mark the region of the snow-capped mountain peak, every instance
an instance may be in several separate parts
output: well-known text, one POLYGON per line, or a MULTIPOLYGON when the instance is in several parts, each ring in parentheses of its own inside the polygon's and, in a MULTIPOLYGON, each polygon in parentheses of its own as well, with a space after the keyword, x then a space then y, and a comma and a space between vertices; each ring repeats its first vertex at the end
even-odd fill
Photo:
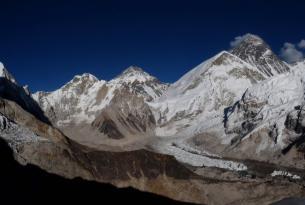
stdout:
POLYGON ((122 72, 122 74, 137 73, 135 72, 144 73, 145 71, 143 69, 137 66, 132 65, 130 66, 122 72))
POLYGON ((15 79, 4 66, 3 63, 0 62, 0 77, 6 78, 7 79, 16 84, 17 83, 15 79))
POLYGON ((82 75, 78 75, 74 76, 73 80, 74 79, 82 79, 87 80, 85 79, 92 81, 98 81, 99 79, 95 76, 89 73, 83 73, 82 75))
POLYGON ((73 76, 73 79, 66 84, 61 88, 61 90, 66 91, 70 90, 71 91, 76 92, 76 94, 81 94, 91 87, 96 83, 99 82, 99 79, 93 75, 88 73, 83 73, 85 74, 73 76))
POLYGON ((258 36, 251 34, 246 34, 243 38, 241 42, 237 44, 237 46, 232 49, 231 53, 237 56, 243 60, 258 68, 262 72, 263 72, 266 77, 270 77, 282 73, 287 72, 290 70, 289 66, 278 58, 272 51, 269 45, 262 39, 258 36))
POLYGON ((131 66, 126 69, 117 77, 113 80, 112 81, 112 82, 129 83, 135 83, 133 82, 143 83, 149 81, 157 79, 146 72, 141 68, 136 66, 131 66))
POLYGON ((109 82, 108 84, 118 88, 120 89, 123 88, 126 90, 128 90, 132 93, 143 96, 144 97, 146 101, 151 101, 161 96, 166 89, 167 91, 168 85, 166 84, 161 82, 155 77, 144 71, 143 69, 136 66, 130 66, 125 70, 118 76, 109 82))

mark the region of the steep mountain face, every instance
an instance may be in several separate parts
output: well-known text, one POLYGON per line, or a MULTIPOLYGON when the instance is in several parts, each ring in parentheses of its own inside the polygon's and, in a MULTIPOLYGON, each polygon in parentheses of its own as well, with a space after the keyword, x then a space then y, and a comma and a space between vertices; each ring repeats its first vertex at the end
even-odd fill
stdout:
POLYGON ((235 102, 243 93, 250 86, 265 79, 264 75, 259 70, 235 56, 225 51, 204 62, 192 70, 171 86, 163 96, 151 104, 155 111, 155 116, 160 127, 155 134, 162 136, 173 135, 179 132, 189 129, 193 129, 192 132, 197 132, 212 124, 205 122, 208 118, 210 122, 214 119, 220 124, 223 114, 222 109, 235 102))
POLYGON ((264 75, 268 77, 276 75, 280 73, 284 73, 290 70, 289 66, 278 58, 272 51, 268 45, 259 37, 255 35, 251 34, 247 34, 244 39, 244 40, 239 43, 236 47, 232 49, 231 53, 233 54, 252 65, 258 68, 264 75))
POLYGON ((145 102, 144 98, 133 94, 129 89, 123 88, 119 93, 115 93, 110 105, 105 108, 101 112, 91 125, 98 128, 100 132, 110 138, 117 139, 121 139, 125 137, 134 137, 145 133, 152 136, 156 123, 153 114, 149 106, 145 102))

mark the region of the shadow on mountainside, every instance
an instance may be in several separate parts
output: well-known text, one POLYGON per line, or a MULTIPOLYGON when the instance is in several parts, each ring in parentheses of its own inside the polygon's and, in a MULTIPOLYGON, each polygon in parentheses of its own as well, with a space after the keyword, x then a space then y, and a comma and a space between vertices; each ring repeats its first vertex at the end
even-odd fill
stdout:
POLYGON ((177 202, 163 197, 138 191, 131 188, 122 189, 118 189, 113 186, 99 183, 86 181, 81 179, 77 179, 69 180, 46 172, 37 167, 31 165, 23 166, 20 165, 14 160, 12 151, 4 140, 0 139, 0 161, 1 165, 0 172, 0 204, 6 201, 10 202, 10 204, 22 203, 23 204, 50 204, 62 204, 62 202, 66 202, 70 204, 83 202, 85 204, 123 204, 130 203, 150 205, 159 205, 174 204, 181 205, 186 203, 177 202))
POLYGON ((13 83, 7 79, 2 77, 0 77, 0 97, 14 102, 21 106, 22 108, 33 115, 38 119, 45 123, 50 124, 52 124, 51 123, 48 118, 44 115, 44 113, 38 104, 32 97, 27 94, 23 88, 13 83))

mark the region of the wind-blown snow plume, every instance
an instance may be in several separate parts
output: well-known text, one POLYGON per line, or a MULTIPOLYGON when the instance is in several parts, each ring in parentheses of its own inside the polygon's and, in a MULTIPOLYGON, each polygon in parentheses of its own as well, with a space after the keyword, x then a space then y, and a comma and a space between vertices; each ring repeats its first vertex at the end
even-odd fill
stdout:
POLYGON ((245 39, 251 35, 250 33, 246 33, 248 34, 243 34, 245 35, 235 37, 233 41, 230 42, 230 46, 232 47, 236 47, 237 46, 245 39))
POLYGON ((280 54, 280 55, 286 62, 291 63, 295 63, 304 59, 304 56, 302 52, 298 50, 294 44, 286 42, 282 48, 280 54))

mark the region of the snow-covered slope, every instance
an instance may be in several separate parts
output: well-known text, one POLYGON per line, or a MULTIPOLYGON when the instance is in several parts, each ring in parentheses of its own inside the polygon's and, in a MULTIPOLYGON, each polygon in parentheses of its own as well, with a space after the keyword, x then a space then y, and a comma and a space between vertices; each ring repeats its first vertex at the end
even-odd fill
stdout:
POLYGON ((213 123, 213 119, 218 119, 217 123, 222 120, 223 110, 226 106, 230 105, 240 98, 247 88, 256 83, 265 79, 263 75, 259 70, 235 56, 224 51, 204 62, 189 72, 171 86, 163 96, 150 104, 154 109, 156 118, 160 127, 157 129, 156 134, 160 136, 167 136, 174 135, 178 132, 192 128, 194 132, 198 132, 202 129, 207 128, 209 124, 213 123), (209 123, 205 122, 209 119, 209 123), (201 121, 205 121, 202 125, 201 121))
POLYGON ((237 56, 247 62, 256 67, 268 77, 276 75, 280 73, 284 73, 289 71, 290 69, 288 65, 282 61, 275 55, 267 44, 259 37, 255 35, 251 34, 246 34, 243 40, 236 47, 232 49, 231 53, 237 56))
POLYGON ((55 124, 60 127, 63 127, 67 125, 84 123, 91 124, 104 108, 110 105, 113 98, 123 90, 127 90, 132 93, 143 98, 144 101, 150 101, 161 95, 167 89, 167 85, 162 83, 138 67, 131 66, 120 75, 114 79, 108 82, 103 80, 99 80, 91 74, 85 74, 76 76, 69 82, 60 89, 50 93, 38 92, 33 95, 34 99, 39 103, 46 114, 52 121, 55 124))

